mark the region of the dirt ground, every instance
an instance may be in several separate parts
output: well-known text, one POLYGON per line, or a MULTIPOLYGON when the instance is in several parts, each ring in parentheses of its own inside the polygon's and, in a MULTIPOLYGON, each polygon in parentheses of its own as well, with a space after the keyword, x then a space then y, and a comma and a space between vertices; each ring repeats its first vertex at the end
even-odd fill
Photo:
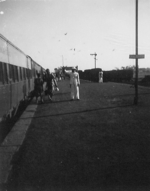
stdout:
MULTIPOLYGON (((109 191, 129 191, 133 190, 140 191, 150 190, 150 89, 139 87, 139 101, 137 106, 133 105, 135 89, 129 85, 113 83, 106 83, 100 84, 81 81, 80 92, 80 101, 70 101, 70 95, 69 80, 58 82, 60 91, 54 93, 53 101, 51 103, 45 96, 45 103, 39 105, 28 131, 24 142, 20 150, 13 159, 13 170, 9 180, 8 191, 85 191, 109 191)), ((35 105, 35 99, 30 103, 35 105)))

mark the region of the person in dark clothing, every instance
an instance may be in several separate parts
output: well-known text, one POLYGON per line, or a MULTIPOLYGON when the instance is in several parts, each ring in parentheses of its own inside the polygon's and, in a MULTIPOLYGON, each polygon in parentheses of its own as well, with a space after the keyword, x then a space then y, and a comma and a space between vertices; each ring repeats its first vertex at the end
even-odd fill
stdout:
POLYGON ((46 93, 48 96, 49 100, 52 100, 53 94, 53 83, 57 89, 57 84, 55 80, 55 77, 51 74, 49 69, 46 69, 46 78, 47 88, 46 93))
POLYGON ((46 82, 46 72, 44 70, 43 75, 43 81, 46 82))
POLYGON ((38 97, 42 98, 41 99, 41 102, 44 103, 42 94, 43 92, 43 81, 40 76, 40 73, 37 73, 37 78, 35 78, 34 83, 34 90, 36 98, 37 105, 38 103, 38 97))

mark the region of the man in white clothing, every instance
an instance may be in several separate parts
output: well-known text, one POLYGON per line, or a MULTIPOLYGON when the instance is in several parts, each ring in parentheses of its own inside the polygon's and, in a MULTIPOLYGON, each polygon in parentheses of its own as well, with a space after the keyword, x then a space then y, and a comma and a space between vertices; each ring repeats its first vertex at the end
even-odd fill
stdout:
POLYGON ((79 88, 80 84, 79 73, 78 73, 76 68, 74 66, 72 69, 72 72, 67 72, 65 69, 65 73, 69 74, 70 78, 70 82, 71 94, 71 100, 78 99, 76 100, 80 100, 79 93, 79 88))
POLYGON ((103 83, 103 73, 102 68, 99 73, 99 83, 103 83))

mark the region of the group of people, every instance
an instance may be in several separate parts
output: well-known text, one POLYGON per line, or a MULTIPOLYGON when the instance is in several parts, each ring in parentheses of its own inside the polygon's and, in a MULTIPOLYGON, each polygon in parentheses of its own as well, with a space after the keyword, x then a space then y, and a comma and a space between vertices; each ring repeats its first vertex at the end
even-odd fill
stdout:
MULTIPOLYGON (((39 73, 37 73, 37 78, 35 78, 34 85, 34 95, 36 98, 36 102, 39 103, 39 96, 40 98, 41 103, 44 103, 43 96, 45 95, 43 94, 48 95, 48 98, 51 102, 53 95, 53 89, 59 90, 58 86, 57 85, 57 81, 55 77, 50 71, 51 70, 47 69, 45 74, 41 77, 41 74, 39 73)), ((72 69, 72 72, 69 72, 65 70, 63 71, 64 75, 67 74, 69 75, 70 79, 70 84, 69 82, 71 93, 71 101, 76 100, 80 101, 79 90, 80 82, 79 73, 78 73, 76 68, 74 66, 72 69)))
MULTIPOLYGON (((53 92, 53 88, 57 88, 55 89, 59 90, 57 84, 57 75, 56 77, 52 74, 51 74, 49 69, 47 69, 45 75, 43 75, 43 79, 41 78, 40 73, 37 73, 37 77, 34 82, 35 86, 34 90, 36 98, 36 102, 38 103, 38 98, 39 96, 41 98, 41 102, 44 103, 43 96, 44 95, 43 93, 45 92, 45 95, 48 95, 48 99, 51 100, 52 100, 53 92)), ((69 72, 64 69, 63 72, 64 76, 66 74, 68 74, 70 78, 70 83, 71 97, 71 101, 76 100, 80 101, 79 91, 80 81, 79 74, 76 67, 73 67, 72 70, 72 72, 69 72)), ((103 72, 101 69, 99 72, 99 83, 103 83, 103 72)))
POLYGON ((38 105, 39 101, 39 96, 41 100, 41 103, 45 103, 44 102, 43 98, 44 94, 48 96, 48 98, 51 102, 53 94, 53 88, 54 86, 57 90, 58 88, 57 83, 53 74, 51 74, 49 69, 46 69, 46 73, 42 75, 44 76, 42 78, 40 73, 37 73, 37 78, 35 78, 34 83, 34 95, 36 98, 36 102, 38 105))

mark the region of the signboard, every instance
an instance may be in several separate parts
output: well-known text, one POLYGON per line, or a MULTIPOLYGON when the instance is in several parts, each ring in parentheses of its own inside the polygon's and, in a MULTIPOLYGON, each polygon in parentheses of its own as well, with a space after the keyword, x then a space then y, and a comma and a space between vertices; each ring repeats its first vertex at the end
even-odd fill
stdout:
POLYGON ((144 54, 141 54, 137 55, 129 55, 129 58, 132 59, 141 59, 145 58, 145 55, 144 54))

